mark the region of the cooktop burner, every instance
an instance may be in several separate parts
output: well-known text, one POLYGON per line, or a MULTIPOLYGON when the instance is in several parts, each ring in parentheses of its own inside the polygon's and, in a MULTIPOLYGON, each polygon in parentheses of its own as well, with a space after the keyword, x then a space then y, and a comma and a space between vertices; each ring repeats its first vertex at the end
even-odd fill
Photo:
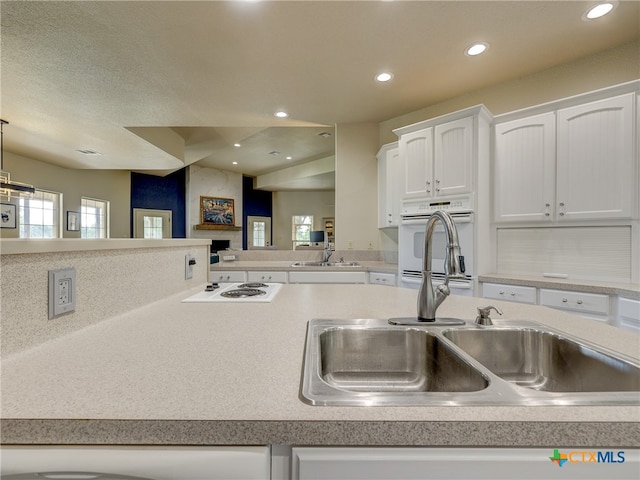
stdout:
POLYGON ((243 303, 248 302, 267 303, 272 301, 282 286, 280 283, 269 283, 247 282, 245 283, 224 283, 207 285, 206 289, 188 298, 183 300, 183 302, 214 302, 243 303))
POLYGON ((255 288, 237 288, 239 289, 229 290, 221 293, 221 296, 231 298, 240 298, 251 297, 261 295, 265 295, 266 291, 255 288))
POLYGON ((252 283, 247 283, 241 284, 236 287, 240 289, 245 288, 253 289, 260 288, 264 288, 268 287, 268 285, 264 283, 254 282, 252 283))

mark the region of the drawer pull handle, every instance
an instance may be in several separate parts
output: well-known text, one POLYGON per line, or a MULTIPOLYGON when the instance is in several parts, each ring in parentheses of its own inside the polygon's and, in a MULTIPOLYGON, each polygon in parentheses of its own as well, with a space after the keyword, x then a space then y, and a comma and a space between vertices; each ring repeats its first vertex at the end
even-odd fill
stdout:
POLYGON ((511 292, 510 294, 513 298, 516 294, 515 292, 511 292))
POLYGON ((562 301, 563 303, 567 303, 569 301, 565 298, 563 298, 562 301))
POLYGON ((577 300, 577 304, 580 305, 584 302, 581 300, 577 300))
POLYGON ((500 295, 504 295, 504 291, 500 291, 499 293, 500 295))

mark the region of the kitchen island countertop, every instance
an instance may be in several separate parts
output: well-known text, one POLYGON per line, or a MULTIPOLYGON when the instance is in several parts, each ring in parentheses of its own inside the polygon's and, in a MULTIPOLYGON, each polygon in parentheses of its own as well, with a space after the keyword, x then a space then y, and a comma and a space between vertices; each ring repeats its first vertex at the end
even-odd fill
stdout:
MULTIPOLYGON (((7 444, 90 444, 255 445, 259 444, 340 445, 528 446, 640 447, 640 406, 578 406, 529 407, 521 406, 381 407, 327 407, 306 405, 299 396, 307 320, 314 318, 384 318, 415 315, 416 290, 374 285, 327 285, 285 284, 271 303, 180 303, 201 288, 192 289, 10 356, 2 362, 2 443, 7 444)), ((635 358, 640 358, 640 335, 547 308, 494 301, 504 312, 503 320, 535 320, 635 358)), ((440 306, 439 315, 458 317, 472 321, 483 299, 451 296, 440 306)))

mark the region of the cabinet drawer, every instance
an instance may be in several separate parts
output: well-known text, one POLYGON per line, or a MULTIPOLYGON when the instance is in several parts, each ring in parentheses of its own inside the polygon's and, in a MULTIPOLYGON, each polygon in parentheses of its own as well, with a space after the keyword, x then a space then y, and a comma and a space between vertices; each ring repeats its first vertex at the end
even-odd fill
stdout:
POLYGON ((396 286, 396 275, 391 273, 387 273, 369 272, 369 283, 374 284, 379 284, 383 285, 396 286))
POLYGON ((618 326, 624 329, 640 333, 640 300, 637 300, 625 298, 618 298, 618 326))
POLYGON ((248 271, 248 282, 262 282, 283 283, 287 283, 287 271, 248 271))
POLYGON ((530 287, 487 283, 483 283, 483 297, 486 298, 496 299, 523 303, 536 304, 536 287, 530 287))
POLYGON ((546 306, 559 309, 602 315, 608 315, 609 311, 609 299, 608 295, 586 293, 557 290, 540 289, 540 304, 546 306))
POLYGON ((289 282, 292 283, 366 283, 366 272, 337 272, 299 271, 289 272, 289 282))
POLYGON ((210 282, 246 282, 246 272, 242 271, 210 271, 210 282))

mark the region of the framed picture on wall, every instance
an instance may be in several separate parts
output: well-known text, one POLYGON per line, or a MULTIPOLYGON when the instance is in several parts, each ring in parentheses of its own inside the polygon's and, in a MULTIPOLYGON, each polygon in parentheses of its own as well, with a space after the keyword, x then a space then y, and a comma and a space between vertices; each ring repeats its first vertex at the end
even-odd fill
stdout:
POLYGON ((234 199, 202 196, 200 198, 200 218, 201 224, 216 225, 235 225, 234 210, 234 199))
POLYGON ((80 229, 80 214, 79 212, 71 211, 67 211, 67 231, 79 231, 80 229))
POLYGON ((0 223, 0 228, 15 229, 17 225, 16 214, 16 205, 14 204, 0 203, 0 216, 1 214, 0 223))

